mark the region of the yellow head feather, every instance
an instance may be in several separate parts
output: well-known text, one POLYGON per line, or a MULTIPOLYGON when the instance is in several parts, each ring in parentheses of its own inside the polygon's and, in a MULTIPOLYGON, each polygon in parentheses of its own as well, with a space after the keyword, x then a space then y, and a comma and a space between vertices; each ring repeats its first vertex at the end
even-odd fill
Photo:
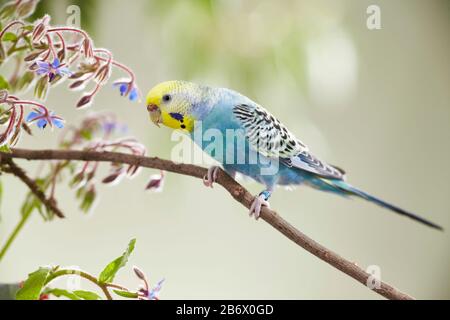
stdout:
MULTIPOLYGON (((167 81, 157 85, 149 91, 146 98, 146 102, 150 113, 154 112, 158 112, 159 116, 159 122, 168 127, 176 129, 183 129, 191 132, 193 129, 195 119, 188 113, 191 106, 190 102, 186 98, 186 96, 180 93, 187 92, 193 87, 193 84, 182 81, 167 81)), ((154 122, 155 120, 151 117, 154 122)))

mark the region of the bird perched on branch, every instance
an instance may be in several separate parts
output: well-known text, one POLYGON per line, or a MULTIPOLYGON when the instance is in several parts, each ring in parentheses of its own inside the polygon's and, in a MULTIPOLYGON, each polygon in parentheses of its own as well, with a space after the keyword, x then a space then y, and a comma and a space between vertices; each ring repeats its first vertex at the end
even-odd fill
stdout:
MULTIPOLYGON (((151 121, 158 125, 162 124, 168 127, 186 131, 201 148, 220 163, 225 171, 234 178, 236 172, 252 178, 266 187, 254 200, 249 213, 258 219, 262 206, 269 206, 268 200, 274 190, 275 186, 306 185, 322 191, 330 192, 342 196, 354 196, 364 199, 436 229, 443 229, 434 223, 382 200, 354 187, 345 181, 345 171, 319 159, 277 119, 261 106, 237 92, 224 88, 215 88, 182 81, 168 81, 157 85, 149 91, 146 101, 151 121)), ((212 186, 216 178, 218 166, 212 166, 204 178, 204 185, 212 186)))

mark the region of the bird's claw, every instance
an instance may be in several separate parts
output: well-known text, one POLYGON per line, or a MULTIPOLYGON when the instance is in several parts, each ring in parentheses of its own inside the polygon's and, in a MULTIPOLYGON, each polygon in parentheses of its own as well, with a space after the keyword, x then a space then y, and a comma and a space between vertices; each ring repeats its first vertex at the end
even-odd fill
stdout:
POLYGON ((250 217, 253 216, 257 221, 259 218, 262 207, 263 206, 267 206, 265 207, 270 208, 270 205, 266 198, 263 194, 261 194, 256 197, 255 198, 251 206, 249 211, 249 215, 250 217))
POLYGON ((213 185, 217 178, 218 170, 221 167, 215 166, 211 166, 208 170, 207 174, 203 177, 203 183, 206 187, 210 187, 213 188, 213 185))

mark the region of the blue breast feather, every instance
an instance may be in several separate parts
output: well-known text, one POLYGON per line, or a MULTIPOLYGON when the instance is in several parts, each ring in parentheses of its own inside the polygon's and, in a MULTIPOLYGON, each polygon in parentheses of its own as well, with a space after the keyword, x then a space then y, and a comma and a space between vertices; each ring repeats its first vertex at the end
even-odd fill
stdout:
MULTIPOLYGON (((235 100, 231 94, 227 99, 221 99, 219 104, 215 105, 208 114, 202 121, 202 130, 213 129, 219 130, 224 140, 223 147, 221 152, 206 152, 212 157, 221 163, 226 171, 231 174, 238 172, 253 179, 269 188, 279 185, 289 186, 290 185, 300 185, 305 183, 315 188, 325 191, 336 192, 336 188, 331 185, 318 176, 309 172, 300 169, 289 167, 282 162, 275 159, 270 159, 260 154, 256 157, 257 161, 249 162, 250 154, 255 152, 250 147, 245 137, 243 129, 239 121, 233 114, 232 109, 236 104, 241 103, 253 104, 254 102, 240 95, 235 100), (238 137, 245 141, 244 145, 236 143, 234 139, 226 139, 227 129, 233 129, 238 137), (269 169, 270 164, 278 169, 269 173, 262 174, 262 168, 269 169), (244 163, 242 163, 242 155, 246 155, 244 163)), ((200 147, 205 150, 211 142, 207 141, 203 141, 200 147)))

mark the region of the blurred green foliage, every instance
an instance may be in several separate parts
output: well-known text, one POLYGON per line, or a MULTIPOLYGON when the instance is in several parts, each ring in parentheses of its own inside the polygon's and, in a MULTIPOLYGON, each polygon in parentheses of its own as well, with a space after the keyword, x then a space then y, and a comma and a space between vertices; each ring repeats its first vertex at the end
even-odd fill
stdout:
MULTIPOLYGON (((57 12, 56 7, 57 3, 66 2, 61 8, 65 8, 71 5, 76 5, 80 7, 81 11, 81 20, 82 28, 87 31, 90 35, 95 37, 95 31, 98 26, 96 26, 95 21, 96 17, 98 16, 99 2, 98 0, 41 0, 38 4, 34 13, 30 18, 30 21, 40 18, 45 14, 49 14, 53 17, 65 17, 66 12, 57 12)), ((65 21, 55 21, 59 24, 63 24, 65 21)))
MULTIPOLYGON (((152 40, 163 45, 160 49, 166 58, 164 64, 176 72, 178 77, 184 79, 195 79, 200 78, 212 82, 216 81, 221 82, 225 79, 228 85, 245 90, 250 95, 255 95, 273 74, 281 74, 292 80, 300 90, 306 90, 305 67, 305 47, 309 25, 300 19, 292 18, 299 15, 294 1, 288 1, 281 7, 277 2, 259 1, 241 2, 237 1, 203 0, 196 1, 151 1, 141 2, 148 14, 148 29, 156 29, 160 38, 152 40), (271 15, 275 18, 267 20, 266 17, 271 15)), ((33 18, 40 17, 47 12, 57 19, 65 18, 65 12, 55 12, 69 5, 78 5, 81 10, 81 26, 95 38, 95 33, 100 27, 96 21, 99 11, 107 3, 113 5, 113 1, 89 0, 65 0, 66 5, 61 5, 61 0, 41 0, 33 18)))
POLYGON ((153 25, 160 26, 163 46, 162 51, 169 56, 169 64, 182 78, 187 79, 219 77, 225 75, 229 83, 235 87, 246 89, 247 93, 254 94, 267 78, 282 71, 288 77, 293 79, 299 87, 304 89, 305 85, 304 71, 305 65, 304 29, 302 22, 294 19, 283 19, 282 15, 272 20, 264 20, 268 13, 277 11, 279 4, 272 2, 256 2, 240 3, 235 1, 204 0, 200 1, 157 1, 149 2, 147 10, 153 25))

